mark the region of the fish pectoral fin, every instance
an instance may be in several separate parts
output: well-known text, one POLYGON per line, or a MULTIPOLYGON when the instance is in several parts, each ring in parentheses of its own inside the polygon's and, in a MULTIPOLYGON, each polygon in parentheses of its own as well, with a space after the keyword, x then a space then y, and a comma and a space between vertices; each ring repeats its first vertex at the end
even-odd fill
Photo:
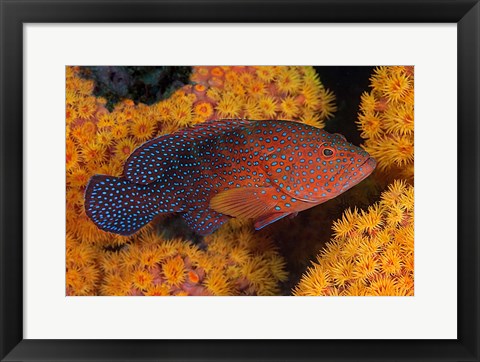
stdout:
POLYGON ((277 221, 289 215, 292 215, 292 213, 271 213, 260 217, 255 221, 254 226, 256 230, 259 230, 267 226, 272 223, 277 221))
POLYGON ((271 210, 276 206, 277 201, 272 198, 272 193, 275 191, 274 188, 269 186, 270 187, 242 187, 221 191, 210 200, 210 207, 217 212, 234 217, 243 218, 257 218, 271 212, 271 210))

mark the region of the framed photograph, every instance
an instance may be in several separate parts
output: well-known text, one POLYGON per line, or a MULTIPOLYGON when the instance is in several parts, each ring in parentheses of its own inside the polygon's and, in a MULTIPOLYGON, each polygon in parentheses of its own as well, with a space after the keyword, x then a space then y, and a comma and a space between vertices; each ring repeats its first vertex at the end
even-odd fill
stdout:
POLYGON ((35 360, 421 360, 478 361, 479 271, 478 239, 479 30, 480 6, 477 1, 365 2, 361 1, 259 2, 80 1, 76 2, 15 2, 2 0, 1 116, 1 327, 0 354, 2 361, 35 360))

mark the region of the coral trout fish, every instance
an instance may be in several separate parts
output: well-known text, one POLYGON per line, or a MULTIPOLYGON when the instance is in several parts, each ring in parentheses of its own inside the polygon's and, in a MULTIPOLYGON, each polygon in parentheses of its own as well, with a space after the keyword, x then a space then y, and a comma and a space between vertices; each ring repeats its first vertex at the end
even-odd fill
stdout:
POLYGON ((123 177, 96 175, 91 178, 85 193, 85 206, 87 214, 99 228, 116 234, 127 235, 134 233, 160 213, 180 213, 192 229, 202 236, 212 233, 231 217, 255 219, 254 225, 257 230, 285 217, 325 202, 339 195, 365 179, 375 168, 376 162, 367 152, 347 142, 343 136, 329 133, 321 129, 291 121, 218 120, 205 123, 148 141, 133 152, 125 163, 123 177))

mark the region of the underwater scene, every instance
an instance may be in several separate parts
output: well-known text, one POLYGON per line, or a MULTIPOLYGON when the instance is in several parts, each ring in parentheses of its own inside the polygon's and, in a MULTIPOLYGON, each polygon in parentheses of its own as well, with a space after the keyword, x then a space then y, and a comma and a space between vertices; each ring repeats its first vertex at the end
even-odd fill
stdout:
POLYGON ((66 296, 414 296, 414 66, 66 66, 66 296))

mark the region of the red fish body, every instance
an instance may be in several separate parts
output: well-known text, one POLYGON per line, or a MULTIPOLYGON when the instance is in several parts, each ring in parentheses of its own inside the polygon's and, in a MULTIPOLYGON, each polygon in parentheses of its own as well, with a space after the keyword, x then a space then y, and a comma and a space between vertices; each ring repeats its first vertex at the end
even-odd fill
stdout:
POLYGON ((221 120, 209 122, 149 141, 134 151, 124 166, 124 177, 119 178, 101 175, 93 176, 87 187, 85 198, 86 212, 99 228, 123 235, 133 234, 160 213, 180 212, 191 228, 201 235, 209 234, 217 229, 231 217, 255 219, 255 228, 259 229, 284 217, 315 206, 335 197, 362 181, 374 170, 376 163, 364 150, 347 142, 343 136, 327 132, 301 123, 286 121, 221 120))

